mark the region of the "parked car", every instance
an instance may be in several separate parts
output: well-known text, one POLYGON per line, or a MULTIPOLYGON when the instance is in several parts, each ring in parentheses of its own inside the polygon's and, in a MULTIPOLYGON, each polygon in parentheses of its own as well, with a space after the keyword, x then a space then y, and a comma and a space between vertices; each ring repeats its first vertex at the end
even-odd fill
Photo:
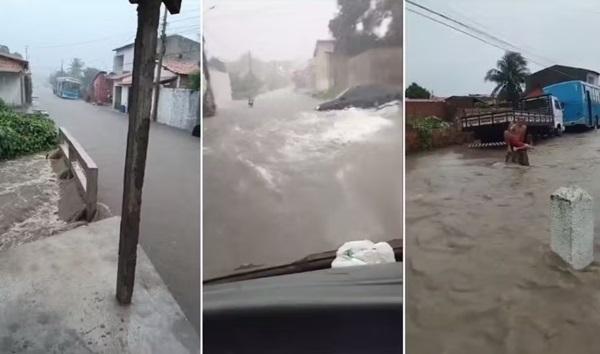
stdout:
POLYGON ((350 88, 344 91, 334 99, 323 103, 316 107, 316 110, 321 111, 342 109, 350 107, 366 108, 375 107, 388 102, 402 99, 402 90, 400 87, 380 85, 358 85, 350 88))

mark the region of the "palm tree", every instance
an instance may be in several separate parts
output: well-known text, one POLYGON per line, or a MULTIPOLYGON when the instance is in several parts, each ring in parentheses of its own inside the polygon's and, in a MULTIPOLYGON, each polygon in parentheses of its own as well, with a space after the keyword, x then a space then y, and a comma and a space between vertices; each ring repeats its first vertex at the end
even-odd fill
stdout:
POLYGON ((492 92, 492 96, 496 96, 500 99, 509 101, 516 105, 523 91, 523 85, 527 76, 529 75, 529 71, 527 67, 527 61, 520 53, 514 52, 506 52, 504 56, 498 61, 495 68, 489 70, 485 77, 485 81, 490 81, 496 83, 497 85, 492 92))

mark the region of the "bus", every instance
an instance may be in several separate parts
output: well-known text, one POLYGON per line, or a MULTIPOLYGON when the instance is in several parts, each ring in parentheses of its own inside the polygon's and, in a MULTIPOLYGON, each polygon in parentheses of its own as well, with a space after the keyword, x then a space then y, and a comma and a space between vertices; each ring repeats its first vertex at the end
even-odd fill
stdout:
POLYGON ((600 127, 600 87, 581 81, 568 81, 547 86, 543 88, 544 92, 556 97, 560 100, 563 110, 563 118, 565 127, 581 126, 591 128, 596 127, 600 127))
POLYGON ((68 77, 60 77, 56 79, 56 83, 54 87, 54 92, 58 97, 70 99, 79 99, 80 95, 81 82, 76 79, 68 77))

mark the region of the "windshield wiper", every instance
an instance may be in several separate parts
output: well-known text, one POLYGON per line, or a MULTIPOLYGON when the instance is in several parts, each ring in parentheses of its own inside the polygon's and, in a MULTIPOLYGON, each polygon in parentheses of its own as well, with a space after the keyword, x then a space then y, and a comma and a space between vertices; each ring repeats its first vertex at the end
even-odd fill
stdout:
MULTIPOLYGON (((233 282, 282 275, 292 274, 331 268, 331 264, 336 257, 336 250, 312 254, 301 259, 287 264, 242 271, 227 275, 204 280, 203 285, 209 285, 233 282)), ((397 260, 402 260, 403 247, 402 244, 402 239, 395 239, 387 241, 393 249, 397 260)))

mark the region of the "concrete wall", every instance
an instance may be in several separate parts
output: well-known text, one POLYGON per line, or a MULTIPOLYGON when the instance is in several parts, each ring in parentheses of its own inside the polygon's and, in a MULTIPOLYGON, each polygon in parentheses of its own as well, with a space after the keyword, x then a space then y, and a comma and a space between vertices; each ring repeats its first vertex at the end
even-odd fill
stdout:
POLYGON ((199 115, 199 92, 186 89, 163 88, 163 86, 160 90, 160 95, 158 105, 157 122, 185 130, 191 131, 197 123, 199 115))
POLYGON ((18 73, 10 73, 0 72, 0 97, 7 105, 14 106, 21 106, 25 103, 23 101, 24 95, 24 88, 22 84, 22 75, 18 73))
POLYGON ((228 73, 213 69, 209 69, 209 72, 211 80, 211 86, 217 107, 227 107, 231 103, 232 99, 232 94, 230 78, 228 73))
POLYGON ((403 86, 403 55, 402 48, 398 47, 391 47, 389 48, 377 48, 366 51, 349 59, 347 71, 348 75, 348 86, 368 84, 385 84, 403 86))

